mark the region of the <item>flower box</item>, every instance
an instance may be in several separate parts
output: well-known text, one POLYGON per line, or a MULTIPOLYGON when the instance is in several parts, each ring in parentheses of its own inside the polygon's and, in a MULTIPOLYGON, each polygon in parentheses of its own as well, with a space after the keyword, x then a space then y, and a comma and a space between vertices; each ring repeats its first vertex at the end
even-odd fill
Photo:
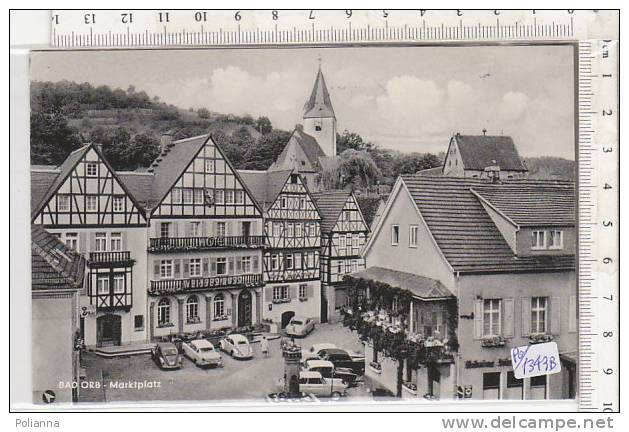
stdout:
POLYGON ((169 322, 167 323, 158 323, 158 328, 163 328, 174 327, 174 324, 169 322))
POLYGON ((481 346, 484 347, 488 348, 497 347, 501 347, 505 345, 505 339, 501 336, 492 336, 490 337, 486 337, 481 340, 481 346))
POLYGON ((299 301, 302 302, 308 301, 308 297, 299 297, 299 301))
POLYGON ((381 374, 382 370, 382 367, 380 363, 371 361, 369 364, 369 369, 378 374, 381 374))
POLYGON ((529 335, 529 344, 536 344, 549 342, 553 340, 553 336, 549 334, 541 333, 537 333, 539 334, 533 334, 529 335))
POLYGON ((186 324, 197 324, 201 323, 201 321, 200 317, 192 317, 186 321, 186 324))
POLYGON ((215 316, 213 319, 213 321, 221 321, 229 319, 227 315, 221 315, 219 316, 215 316))
POLYGON ((277 304, 290 303, 291 301, 291 299, 289 298, 285 298, 283 299, 273 299, 272 302, 273 304, 277 304))

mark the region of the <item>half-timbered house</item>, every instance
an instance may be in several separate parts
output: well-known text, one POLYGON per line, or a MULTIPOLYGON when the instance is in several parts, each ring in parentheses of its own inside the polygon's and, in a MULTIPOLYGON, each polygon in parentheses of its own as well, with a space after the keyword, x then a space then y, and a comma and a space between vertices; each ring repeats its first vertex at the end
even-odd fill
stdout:
POLYGON ((365 269, 365 262, 361 254, 362 249, 368 236, 369 230, 353 192, 342 190, 319 192, 313 196, 322 217, 321 228, 321 245, 320 268, 322 292, 321 299, 321 320, 325 322, 329 321, 333 322, 340 318, 340 308, 346 305, 347 293, 347 286, 343 279, 345 275, 365 269))
POLYGON ((149 337, 154 338, 171 334, 223 328, 248 326, 260 322, 262 288, 261 257, 264 240, 262 234, 262 212, 238 174, 209 135, 173 141, 168 136, 163 137, 160 154, 146 171, 122 174, 123 179, 145 205, 150 219, 148 234, 148 295, 149 337))
POLYGON ((147 222, 143 209, 114 170, 104 158, 96 145, 88 144, 71 153, 59 167, 32 167, 31 174, 32 223, 42 226, 59 237, 67 246, 83 255, 89 261, 86 288, 80 297, 81 316, 80 327, 82 336, 87 346, 101 346, 145 340, 146 286, 146 230, 147 222))
POLYGON ((300 174, 289 171, 243 171, 239 173, 264 211, 264 233, 265 237, 264 264, 264 318, 280 323, 283 329, 294 315, 320 320, 320 273, 319 266, 320 244, 320 214, 300 174))

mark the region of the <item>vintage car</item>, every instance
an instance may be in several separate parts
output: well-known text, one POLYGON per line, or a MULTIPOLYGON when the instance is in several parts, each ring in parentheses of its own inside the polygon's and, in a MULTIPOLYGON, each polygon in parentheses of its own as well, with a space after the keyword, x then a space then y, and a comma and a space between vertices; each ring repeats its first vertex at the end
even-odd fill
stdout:
POLYGON ((151 353, 152 358, 158 366, 164 369, 178 369, 182 367, 182 360, 177 348, 173 343, 167 342, 158 342, 152 350, 151 353))
POLYGON ((220 346, 221 350, 229 354, 234 358, 239 359, 249 359, 253 357, 253 352, 252 348, 249 343, 248 339, 244 336, 240 334, 232 334, 227 336, 220 341, 220 346))
POLYGON ((322 360, 326 360, 332 362, 336 368, 348 368, 358 375, 364 375, 365 369, 365 359, 363 355, 360 355, 341 348, 327 348, 319 351, 319 356, 322 360))
POLYGON ((305 337, 315 329, 315 324, 313 320, 309 318, 303 317, 293 317, 288 324, 285 329, 287 335, 290 336, 301 337, 305 337))
POLYGON ((350 386, 354 385, 358 378, 358 375, 348 368, 336 368, 332 362, 326 360, 310 359, 303 364, 303 370, 318 372, 325 378, 337 378, 342 380, 350 386))
POLYGON ((301 371, 299 377, 299 391, 308 394, 312 394, 318 397, 331 397, 336 399, 345 395, 348 385, 338 378, 324 378, 319 372, 309 371, 301 371))
POLYGON ((204 339, 198 339, 185 342, 183 342, 182 347, 185 356, 198 366, 210 366, 223 367, 223 361, 221 355, 217 351, 211 342, 204 339))
POLYGON ((337 348, 335 344, 331 343, 316 343, 318 344, 313 344, 309 350, 302 350, 301 364, 303 364, 309 359, 320 359, 319 354, 322 350, 326 349, 337 348))

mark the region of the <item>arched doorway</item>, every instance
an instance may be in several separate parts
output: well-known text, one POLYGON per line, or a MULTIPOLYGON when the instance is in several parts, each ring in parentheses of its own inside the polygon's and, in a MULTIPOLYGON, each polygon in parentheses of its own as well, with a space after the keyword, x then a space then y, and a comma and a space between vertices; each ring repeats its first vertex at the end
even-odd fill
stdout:
POLYGON ((287 311, 281 314, 281 328, 283 329, 287 326, 291 319, 295 316, 295 312, 293 311, 287 311))
POLYGON ((121 318, 119 315, 107 314, 97 318, 97 347, 116 345, 120 345, 121 341, 121 318))
POLYGON ((248 326, 252 324, 252 297, 251 293, 247 290, 242 290, 239 295, 238 300, 238 327, 248 326))

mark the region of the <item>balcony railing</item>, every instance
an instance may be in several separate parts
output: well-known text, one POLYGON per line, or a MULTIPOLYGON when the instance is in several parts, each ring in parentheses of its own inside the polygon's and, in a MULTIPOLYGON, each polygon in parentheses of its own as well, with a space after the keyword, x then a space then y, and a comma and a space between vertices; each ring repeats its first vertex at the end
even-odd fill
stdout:
POLYGON ((262 248, 264 245, 264 236, 238 236, 216 237, 173 237, 151 238, 149 245, 149 252, 172 252, 196 250, 204 250, 226 248, 262 248))
POLYGON ((253 287, 262 285, 262 274, 247 274, 243 275, 234 275, 218 276, 201 278, 171 279, 155 281, 150 281, 149 294, 153 295, 170 294, 174 293, 217 288, 236 287, 253 287))
POLYGON ((131 260, 130 251, 110 251, 106 252, 91 252, 89 255, 89 267, 105 267, 113 265, 132 265, 135 260, 131 260))

